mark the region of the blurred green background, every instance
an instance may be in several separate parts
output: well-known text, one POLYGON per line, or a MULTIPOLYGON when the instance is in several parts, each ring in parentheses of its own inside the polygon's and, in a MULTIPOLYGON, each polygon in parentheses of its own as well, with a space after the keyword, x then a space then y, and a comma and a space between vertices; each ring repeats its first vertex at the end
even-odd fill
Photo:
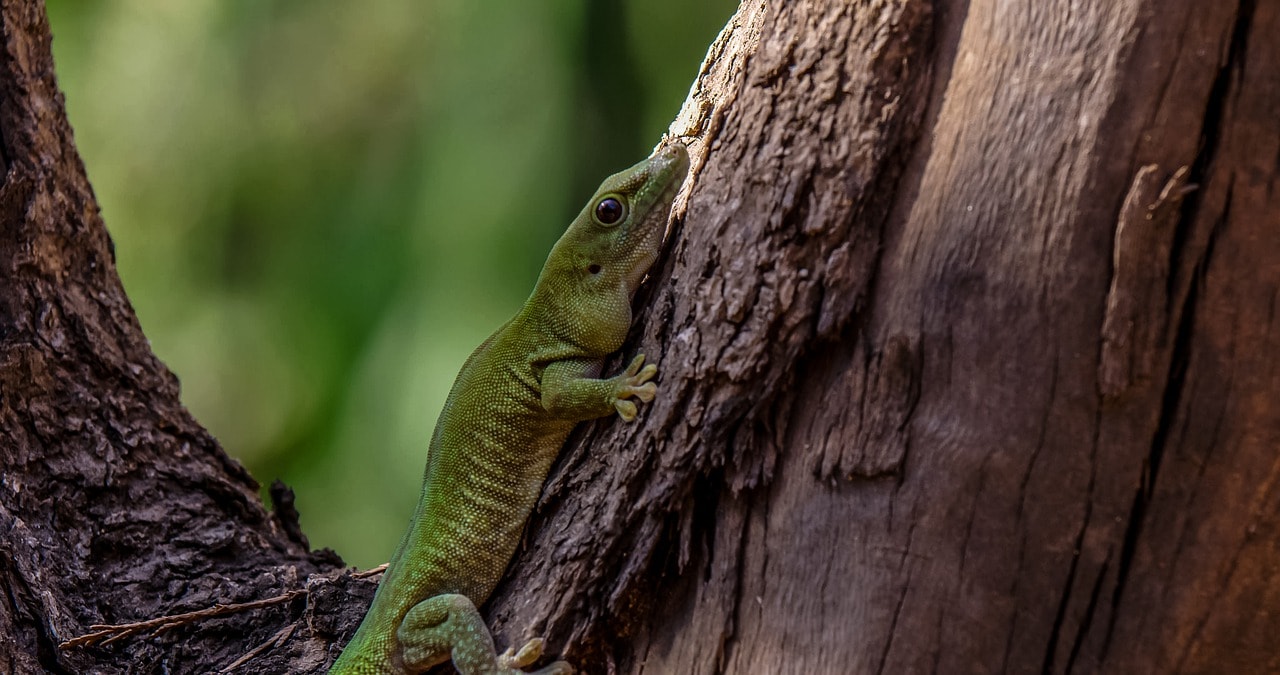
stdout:
POLYGON ((180 376, 187 406, 264 485, 279 477, 295 489, 304 529, 315 547, 332 546, 351 564, 370 567, 388 559, 416 501, 428 440, 452 378, 471 349, 519 308, 555 239, 603 177, 645 157, 674 117, 714 36, 737 7, 730 1, 647 0, 508 2, 449 0, 48 0, 56 65, 77 142, 116 247, 121 276, 155 352, 180 376))

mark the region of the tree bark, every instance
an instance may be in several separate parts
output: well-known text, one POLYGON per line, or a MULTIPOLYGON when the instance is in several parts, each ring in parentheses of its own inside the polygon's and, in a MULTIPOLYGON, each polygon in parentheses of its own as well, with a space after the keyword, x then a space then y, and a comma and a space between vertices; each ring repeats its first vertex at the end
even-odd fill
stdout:
POLYGON ((681 125, 706 126, 696 181, 672 250, 653 287, 635 349, 663 355, 662 397, 633 429, 604 424, 571 449, 494 612, 517 631, 541 616, 554 642, 573 644, 582 661, 628 672, 1260 672, 1280 669, 1276 450, 1280 429, 1277 305, 1280 301, 1280 133, 1280 7, 1275 3, 1100 1, 1082 3, 746 2, 700 79, 681 125))
MULTIPOLYGON (((632 426, 601 420, 578 429, 553 473, 519 554, 486 611, 503 645, 537 633, 586 672, 1265 672, 1280 669, 1280 489, 1280 159, 1280 2, 1172 0, 1085 0, 1079 2, 747 1, 714 45, 672 132, 690 139, 695 177, 680 203, 667 252, 638 301, 637 324, 625 350, 658 357, 661 395, 632 426)), ((6 174, 0 192, 0 579, 0 669, 9 672, 209 672, 239 662, 240 672, 323 672, 366 609, 375 581, 338 574, 334 556, 308 553, 282 488, 274 514, 259 503, 254 482, 179 405, 176 381, 151 354, 117 279, 112 253, 56 90, 42 5, 31 0, 2 0, 0 131, 6 174), (304 590, 276 605, 99 646, 59 648, 94 623, 119 623, 304 590)))
POLYGON ((4 45, 0 55, 0 140, 5 172, 0 192, 0 532, 0 673, 208 672, 210 665, 228 663, 280 629, 281 623, 301 613, 287 605, 264 610, 255 620, 185 629, 158 640, 136 639, 99 649, 60 649, 57 644, 86 631, 89 624, 124 622, 274 595, 340 563, 330 554, 309 554, 294 520, 268 514, 257 495, 257 484, 180 405, 177 379, 152 355, 117 276, 113 250, 73 141, 54 75, 48 24, 42 2, 5 0, 0 6, 4 45))

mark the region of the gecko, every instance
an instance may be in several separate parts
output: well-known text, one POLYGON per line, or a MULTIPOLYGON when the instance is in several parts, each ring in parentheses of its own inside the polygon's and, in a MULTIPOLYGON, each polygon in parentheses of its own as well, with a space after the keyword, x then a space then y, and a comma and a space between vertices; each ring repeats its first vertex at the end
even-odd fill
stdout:
POLYGON ((621 348, 632 323, 631 299, 659 255, 673 201, 689 170, 689 157, 684 145, 671 141, 634 166, 607 178, 553 247, 532 292, 518 313, 488 338, 467 358, 448 396, 430 442, 421 494, 408 528, 389 563, 369 611, 330 671, 330 675, 412 675, 449 660, 462 675, 512 674, 565 675, 574 670, 562 660, 536 670, 524 671, 542 656, 543 640, 537 637, 500 655, 477 607, 488 599, 517 549, 526 522, 558 453, 577 422, 614 415, 630 423, 638 414, 637 402, 651 402, 656 394, 656 365, 637 354, 620 374, 602 378, 604 359, 621 348))

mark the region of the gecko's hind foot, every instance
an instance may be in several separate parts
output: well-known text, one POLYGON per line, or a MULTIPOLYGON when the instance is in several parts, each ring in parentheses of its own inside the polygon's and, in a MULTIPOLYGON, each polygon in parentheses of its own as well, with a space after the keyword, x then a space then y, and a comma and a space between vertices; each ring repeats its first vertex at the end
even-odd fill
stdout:
POLYGON ((521 669, 535 662, 542 654, 544 646, 544 638, 532 638, 517 651, 513 647, 509 647, 505 652, 498 657, 498 662, 501 667, 512 669, 521 669))
POLYGON ((567 662, 561 661, 554 662, 540 669, 529 671, 522 670, 541 658, 545 643, 544 638, 532 638, 517 651, 511 646, 502 654, 498 656, 498 663, 503 672, 518 673, 526 675, 570 675, 575 671, 567 662))

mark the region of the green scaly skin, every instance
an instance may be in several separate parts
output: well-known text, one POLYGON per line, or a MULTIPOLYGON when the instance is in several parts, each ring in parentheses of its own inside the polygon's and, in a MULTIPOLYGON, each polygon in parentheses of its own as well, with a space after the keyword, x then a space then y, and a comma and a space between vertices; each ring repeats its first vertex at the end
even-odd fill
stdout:
MULTIPOLYGON (((418 673, 451 659, 462 675, 519 674, 541 656, 542 640, 533 639, 519 650, 497 655, 492 638, 476 608, 489 597, 517 547, 526 521, 559 450, 576 422, 616 414, 630 422, 638 412, 634 398, 648 403, 655 396, 655 367, 638 354, 621 375, 599 378, 604 357, 620 349, 631 323, 631 298, 658 254, 672 202, 690 164, 683 145, 668 145, 640 163, 605 180, 593 198, 553 248, 531 295, 519 313, 476 349, 461 369, 438 421, 429 451, 420 501, 363 622, 329 673, 358 675, 418 673), (603 201, 615 199, 624 207, 621 217, 611 224, 603 201)), ((560 661, 532 672, 547 675, 573 672, 567 663, 560 661)))

